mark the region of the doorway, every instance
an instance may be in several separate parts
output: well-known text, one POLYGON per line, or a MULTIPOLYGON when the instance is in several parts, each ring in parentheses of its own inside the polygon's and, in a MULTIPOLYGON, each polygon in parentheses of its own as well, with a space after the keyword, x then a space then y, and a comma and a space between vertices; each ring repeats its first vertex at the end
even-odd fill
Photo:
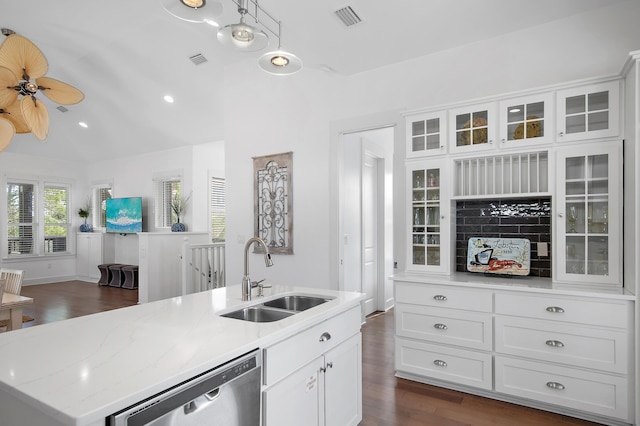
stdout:
POLYGON ((341 140, 340 206, 341 238, 341 289, 366 293, 366 299, 363 304, 363 314, 367 315, 373 312, 386 310, 392 302, 392 286, 388 278, 391 274, 393 262, 393 208, 392 191, 394 126, 361 131, 342 135, 341 140))

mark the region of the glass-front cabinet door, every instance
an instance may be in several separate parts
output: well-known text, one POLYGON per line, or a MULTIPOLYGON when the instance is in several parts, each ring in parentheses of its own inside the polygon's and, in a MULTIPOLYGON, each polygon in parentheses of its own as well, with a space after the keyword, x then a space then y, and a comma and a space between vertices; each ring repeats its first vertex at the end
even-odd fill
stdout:
POLYGON ((553 93, 542 94, 525 97, 506 100, 500 102, 500 140, 501 146, 516 148, 522 146, 537 145, 550 142, 552 141, 552 133, 553 115, 552 111, 553 99, 553 93))
POLYGON ((557 122, 558 142, 619 136, 620 102, 620 82, 617 80, 609 82, 557 91, 557 122))
POLYGON ((451 151, 456 153, 465 152, 471 152, 479 150, 494 148, 496 119, 495 108, 495 103, 488 103, 449 110, 450 133, 451 143, 451 151))
POLYGON ((558 261, 555 267, 557 281, 577 282, 585 284, 601 284, 621 286, 622 254, 622 221, 621 202, 622 180, 621 143, 617 142, 581 145, 579 150, 575 147, 559 150, 557 160, 558 175, 557 184, 557 221, 558 261))
POLYGON ((443 171, 443 161, 432 161, 413 162, 407 164, 410 207, 406 210, 409 212, 408 225, 408 270, 442 273, 448 273, 450 262, 450 228, 448 183, 443 171))
POLYGON ((407 137, 406 156, 409 158, 436 155, 446 153, 446 145, 447 141, 446 136, 447 132, 446 125, 446 111, 430 113, 409 116, 406 118, 407 132, 407 137))

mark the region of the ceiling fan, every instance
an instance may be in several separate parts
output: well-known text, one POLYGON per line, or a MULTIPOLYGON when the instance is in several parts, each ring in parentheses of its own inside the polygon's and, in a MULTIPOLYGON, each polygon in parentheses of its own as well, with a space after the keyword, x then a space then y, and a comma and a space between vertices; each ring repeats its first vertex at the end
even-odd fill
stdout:
POLYGON ((66 83, 45 76, 48 69, 48 63, 44 55, 34 43, 10 30, 2 28, 2 34, 8 35, 0 47, 0 151, 4 150, 9 144, 16 133, 33 133, 38 140, 45 140, 48 134, 49 124, 49 116, 45 104, 34 96, 40 91, 51 100, 57 103, 66 105, 79 103, 84 99, 84 95, 81 91, 66 83))

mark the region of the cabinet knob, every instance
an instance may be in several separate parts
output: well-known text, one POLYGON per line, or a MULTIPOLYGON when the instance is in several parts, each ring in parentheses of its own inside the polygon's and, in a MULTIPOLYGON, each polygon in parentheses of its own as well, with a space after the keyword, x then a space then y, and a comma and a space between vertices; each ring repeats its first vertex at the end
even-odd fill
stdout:
POLYGON ((506 141, 503 137, 503 139, 501 139, 501 141, 503 144, 507 142, 506 141))
POLYGON ((323 332, 319 339, 320 342, 324 342, 330 340, 331 338, 331 337, 330 333, 326 332, 323 332))
POLYGON ((560 218, 564 217, 564 213, 563 212, 559 212, 558 215, 560 218))
POLYGON ((555 306, 550 306, 546 308, 546 311, 552 313, 564 313, 565 311, 563 308, 555 306))
POLYGON ((556 347, 561 348, 565 346, 563 342, 555 340, 547 340, 545 344, 551 347, 556 347))
POLYGON ((557 382, 547 382, 546 385, 548 387, 555 390, 564 390, 565 388, 566 387, 562 384, 557 382))
POLYGON ((433 364, 440 367, 446 367, 447 365, 447 363, 445 361, 441 360, 435 360, 434 359, 433 364))
POLYGON ((439 301, 447 301, 447 297, 443 295, 436 295, 432 297, 434 298, 432 299, 439 301))
POLYGON ((563 137, 565 135, 564 132, 560 132, 559 135, 561 137, 563 137))
POLYGON ((438 329, 439 330, 447 330, 447 328, 448 328, 446 324, 439 323, 435 323, 437 324, 434 324, 434 328, 438 329))

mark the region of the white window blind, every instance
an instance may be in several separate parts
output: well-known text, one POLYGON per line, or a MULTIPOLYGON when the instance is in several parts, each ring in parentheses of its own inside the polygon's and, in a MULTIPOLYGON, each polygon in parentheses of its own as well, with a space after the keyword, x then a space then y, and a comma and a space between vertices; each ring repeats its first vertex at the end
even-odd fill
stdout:
POLYGON ((170 180, 157 180, 155 183, 155 189, 156 193, 155 200, 155 224, 156 228, 163 228, 170 227, 173 223, 177 222, 177 217, 171 207, 171 200, 175 197, 180 197, 181 181, 179 180, 172 179, 170 180))
POLYGON ((212 242, 221 242, 225 241, 226 218, 225 213, 225 180, 221 178, 212 177, 210 184, 210 202, 211 224, 211 234, 212 242))
POLYGON ((45 184, 44 189, 43 217, 44 219, 44 253, 53 253, 66 252, 70 225, 69 214, 69 187, 61 185, 45 184))
POLYGON ((112 189, 110 185, 100 185, 93 188, 92 201, 92 209, 91 213, 92 219, 92 224, 94 228, 106 228, 106 200, 111 198, 112 189))
POLYGON ((34 254, 36 249, 36 238, 37 224, 35 220, 36 187, 35 183, 21 182, 13 182, 9 181, 7 184, 7 195, 8 219, 7 228, 8 250, 8 255, 34 254))

